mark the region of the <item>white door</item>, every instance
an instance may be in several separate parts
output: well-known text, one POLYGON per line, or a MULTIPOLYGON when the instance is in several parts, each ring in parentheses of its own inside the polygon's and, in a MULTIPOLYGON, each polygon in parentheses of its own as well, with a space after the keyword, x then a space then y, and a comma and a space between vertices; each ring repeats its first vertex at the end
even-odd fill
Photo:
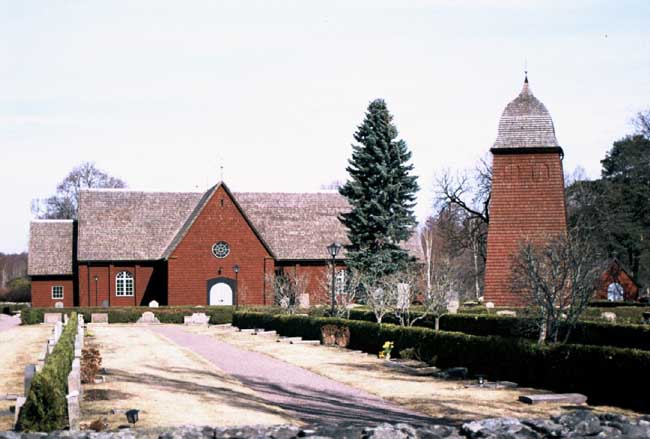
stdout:
POLYGON ((221 282, 212 286, 210 290, 209 297, 209 305, 233 305, 233 292, 230 286, 226 283, 221 282))

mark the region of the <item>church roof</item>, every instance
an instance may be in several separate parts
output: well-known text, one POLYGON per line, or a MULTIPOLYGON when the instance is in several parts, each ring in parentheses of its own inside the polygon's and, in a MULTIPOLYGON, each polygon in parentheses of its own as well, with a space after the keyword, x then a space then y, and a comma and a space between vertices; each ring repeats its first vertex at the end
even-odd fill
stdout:
MULTIPOLYGON (((203 193, 174 192, 145 192, 120 189, 92 190, 80 191, 78 230, 78 259, 83 261, 158 260, 167 258, 183 237, 215 190, 216 186, 203 193)), ((349 209, 347 201, 337 193, 262 193, 245 192, 232 194, 234 200, 257 235, 277 260, 328 259, 326 246, 335 241, 343 243, 347 242, 345 229, 338 219, 338 214, 349 209)), ((416 237, 403 246, 415 256, 419 255, 416 237)))
POLYGON ((526 148, 549 147, 559 147, 555 134, 553 122, 549 113, 544 104, 535 97, 530 90, 528 80, 526 76, 522 91, 515 99, 508 104, 503 112, 500 120, 497 138, 493 146, 495 148, 526 148))
POLYGON ((74 225, 72 220, 36 220, 31 222, 30 227, 29 252, 28 255, 28 275, 32 276, 45 275, 73 275, 73 264, 72 257, 74 225))

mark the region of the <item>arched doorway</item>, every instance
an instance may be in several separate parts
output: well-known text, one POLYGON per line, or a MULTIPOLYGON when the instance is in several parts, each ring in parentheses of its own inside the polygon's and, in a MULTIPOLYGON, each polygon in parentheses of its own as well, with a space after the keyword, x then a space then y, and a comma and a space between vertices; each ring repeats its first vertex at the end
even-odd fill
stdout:
POLYGON ((234 299, 236 292, 236 282, 232 279, 222 277, 208 280, 207 285, 207 303, 211 306, 230 306, 234 304, 234 299))

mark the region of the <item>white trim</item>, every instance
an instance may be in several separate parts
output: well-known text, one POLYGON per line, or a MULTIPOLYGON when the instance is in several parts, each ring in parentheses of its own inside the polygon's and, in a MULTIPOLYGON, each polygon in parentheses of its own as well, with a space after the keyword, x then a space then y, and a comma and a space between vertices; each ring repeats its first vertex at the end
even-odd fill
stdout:
POLYGON ((64 286, 62 285, 52 285, 51 290, 51 298, 54 300, 60 300, 64 299, 64 286), (57 296, 56 298, 54 295, 54 289, 56 288, 61 288, 61 293, 60 297, 57 296))
POLYGON ((75 220, 67 219, 35 219, 31 220, 31 223, 71 223, 75 220))

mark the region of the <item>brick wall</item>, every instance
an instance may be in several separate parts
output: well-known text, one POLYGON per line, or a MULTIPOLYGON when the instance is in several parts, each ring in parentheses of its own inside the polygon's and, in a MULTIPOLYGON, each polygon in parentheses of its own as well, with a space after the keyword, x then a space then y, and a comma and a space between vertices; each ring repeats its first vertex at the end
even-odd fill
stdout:
POLYGON ((103 263, 79 264, 79 306, 101 306, 104 301, 108 301, 110 306, 145 306, 154 299, 162 305, 166 305, 165 284, 165 270, 164 263, 158 262, 143 262, 139 263, 123 263, 115 264, 103 263), (116 296, 116 275, 125 270, 134 276, 134 296, 116 296), (97 275, 97 281, 94 280, 97 275))
POLYGON ((65 307, 69 307, 74 306, 74 288, 72 276, 32 276, 31 281, 32 307, 54 307, 57 302, 63 302, 65 307), (56 299, 52 299, 52 286, 63 286, 63 292, 64 296, 62 300, 56 299))
POLYGON ((272 258, 245 219, 224 188, 220 187, 209 200, 184 237, 170 256, 168 263, 168 293, 169 305, 208 305, 207 283, 211 278, 226 277, 238 281, 237 292, 240 304, 267 304, 272 295, 269 291, 264 296, 265 284, 264 277, 266 272, 273 272, 274 266, 272 258), (211 248, 217 241, 226 241, 230 247, 230 253, 225 258, 219 259, 212 255, 211 248), (235 275, 232 268, 236 264, 240 266, 239 275, 235 275))
POLYGON ((520 244, 524 240, 542 242, 553 236, 566 233, 566 213, 563 169, 559 152, 552 150, 548 152, 530 152, 502 154, 493 149, 493 175, 487 250, 484 297, 486 302, 492 302, 498 306, 514 306, 523 305, 522 298, 513 292, 511 286, 511 269, 512 259, 516 254, 520 244))

